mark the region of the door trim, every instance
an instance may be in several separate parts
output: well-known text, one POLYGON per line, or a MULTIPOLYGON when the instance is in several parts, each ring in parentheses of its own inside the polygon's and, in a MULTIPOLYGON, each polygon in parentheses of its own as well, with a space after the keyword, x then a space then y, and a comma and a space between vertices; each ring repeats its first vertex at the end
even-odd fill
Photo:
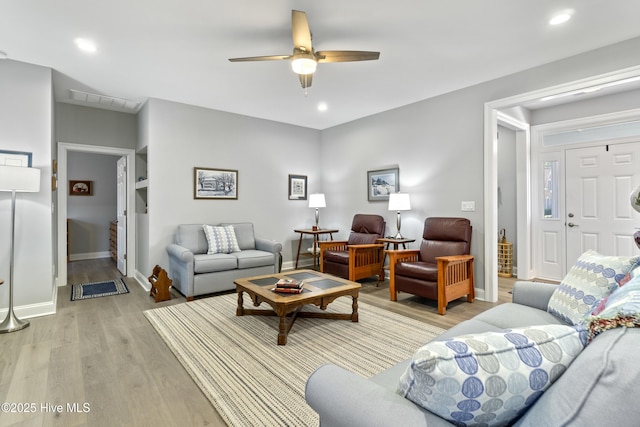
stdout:
MULTIPOLYGON (((484 106, 484 205, 484 292, 483 299, 492 302, 496 302, 498 298, 498 281, 497 238, 498 234, 497 215, 497 144, 498 110, 518 107, 525 103, 548 96, 555 95, 623 79, 640 76, 640 66, 635 66, 566 83, 487 102, 484 106)), ((518 246, 518 254, 525 250, 528 255, 532 248, 518 246)), ((517 168, 526 168, 530 165, 520 164, 517 168)))
POLYGON ((126 187, 127 195, 127 239, 127 277, 131 277, 134 270, 135 262, 135 221, 134 213, 135 199, 135 150, 129 149, 62 142, 58 142, 57 158, 58 164, 58 179, 59 187, 57 191, 57 275, 56 282, 58 287, 67 285, 66 236, 67 200, 66 184, 67 180, 67 152, 78 152, 124 156, 127 160, 127 183, 126 187))

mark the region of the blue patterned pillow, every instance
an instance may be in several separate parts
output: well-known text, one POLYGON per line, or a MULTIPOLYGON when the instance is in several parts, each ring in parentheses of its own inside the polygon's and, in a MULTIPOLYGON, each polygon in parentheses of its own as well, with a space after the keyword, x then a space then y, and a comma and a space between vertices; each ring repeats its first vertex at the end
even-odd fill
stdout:
POLYGON ((409 367, 400 379, 398 393, 433 413, 454 423, 463 426, 480 424, 490 426, 506 425, 524 412, 567 368, 584 347, 586 342, 585 328, 562 325, 542 325, 474 335, 466 335, 443 341, 431 341, 416 352, 409 367))
POLYGON ((619 327, 640 327, 640 275, 633 275, 631 279, 621 287, 616 289, 606 300, 603 306, 594 311, 591 316, 585 318, 589 333, 590 340, 603 331, 619 327))
POLYGON ((230 225, 226 226, 217 226, 203 225, 203 227, 208 244, 208 249, 207 254, 240 252, 240 250, 235 233, 234 227, 230 225))
POLYGON ((633 265, 637 262, 637 258, 622 256, 604 256, 592 250, 588 250, 580 256, 551 297, 549 301, 547 311, 570 324, 576 325, 584 321, 584 317, 588 315, 599 301, 610 294, 629 271, 633 265))

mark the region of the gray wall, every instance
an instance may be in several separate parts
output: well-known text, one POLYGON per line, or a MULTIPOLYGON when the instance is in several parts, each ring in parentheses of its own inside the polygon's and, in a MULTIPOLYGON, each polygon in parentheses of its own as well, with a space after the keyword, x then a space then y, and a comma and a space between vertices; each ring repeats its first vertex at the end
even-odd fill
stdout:
POLYGON ((166 101, 150 99, 141 114, 141 147, 147 146, 149 190, 148 195, 149 265, 139 264, 145 275, 155 264, 168 265, 166 246, 173 241, 176 225, 183 223, 214 223, 226 221, 253 221, 257 236, 280 241, 284 245, 283 257, 291 261, 293 243, 297 238, 293 228, 312 226, 313 214, 306 201, 288 201, 288 174, 307 175, 309 192, 319 191, 322 167, 320 157, 320 131, 244 116, 166 101), (238 200, 194 200, 194 167, 230 169, 238 170, 238 200))
POLYGON ((137 115, 62 103, 55 103, 56 113, 56 141, 60 142, 133 149, 136 147, 137 135, 137 115))
MULTIPOLYGON (((1 60, 0 68, 0 149, 31 152, 33 156, 33 167, 41 170, 40 193, 17 193, 14 277, 14 304, 19 317, 36 313, 41 314, 54 311, 53 300, 53 254, 51 204, 52 200, 51 183, 51 156, 53 120, 52 79, 51 69, 9 60, 1 60)), ((0 286, 0 313, 8 307, 9 251, 11 212, 11 193, 0 192, 0 275, 5 281, 5 285, 0 286)))
MULTIPOLYGON (((67 157, 67 176, 69 180, 93 180, 93 196, 75 196, 69 195, 67 199, 67 216, 69 220, 70 255, 72 260, 87 259, 108 256, 109 248, 109 222, 116 219, 117 186, 116 181, 117 176, 116 165, 119 156, 77 152, 70 151, 67 157)), ((68 193, 68 184, 66 189, 68 193)))

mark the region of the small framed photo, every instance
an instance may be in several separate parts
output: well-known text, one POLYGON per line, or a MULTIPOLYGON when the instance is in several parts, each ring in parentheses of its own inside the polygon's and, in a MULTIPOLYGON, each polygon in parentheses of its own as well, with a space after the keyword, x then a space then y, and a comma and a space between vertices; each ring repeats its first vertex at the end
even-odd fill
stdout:
POLYGON ((0 165, 9 166, 32 167, 32 153, 28 152, 12 151, 4 150, 0 150, 0 165))
POLYGON ((399 168, 394 168, 390 169, 367 171, 367 181, 368 201, 388 201, 391 193, 399 192, 399 168))
POLYGON ((307 176, 301 175, 295 175, 289 174, 288 195, 289 200, 307 200, 307 176))
POLYGON ((238 199, 238 170, 201 168, 201 167, 194 167, 194 199, 238 199))
POLYGON ((88 180, 69 180, 69 195, 78 196, 91 196, 93 189, 92 181, 88 180))

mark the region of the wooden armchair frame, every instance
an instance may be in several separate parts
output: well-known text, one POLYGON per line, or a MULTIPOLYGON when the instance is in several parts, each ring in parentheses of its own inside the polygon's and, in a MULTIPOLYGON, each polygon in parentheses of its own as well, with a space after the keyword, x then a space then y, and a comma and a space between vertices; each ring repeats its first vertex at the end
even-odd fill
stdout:
MULTIPOLYGON (((466 295, 467 297, 467 302, 472 303, 475 297, 474 282, 474 255, 455 255, 453 256, 446 256, 436 257, 438 273, 438 313, 442 315, 446 315, 446 308, 449 302, 466 295)), ((397 301, 397 292, 395 288, 395 265, 400 262, 417 262, 418 258, 419 250, 391 250, 385 251, 389 256, 390 284, 390 301, 397 301)))
POLYGON ((318 242, 320 249, 320 271, 324 273, 324 254, 325 250, 344 251, 349 251, 349 275, 348 280, 355 281, 372 276, 378 275, 378 282, 384 280, 384 271, 383 267, 384 257, 384 244, 366 244, 348 245, 346 240, 342 241, 326 241, 318 242))

